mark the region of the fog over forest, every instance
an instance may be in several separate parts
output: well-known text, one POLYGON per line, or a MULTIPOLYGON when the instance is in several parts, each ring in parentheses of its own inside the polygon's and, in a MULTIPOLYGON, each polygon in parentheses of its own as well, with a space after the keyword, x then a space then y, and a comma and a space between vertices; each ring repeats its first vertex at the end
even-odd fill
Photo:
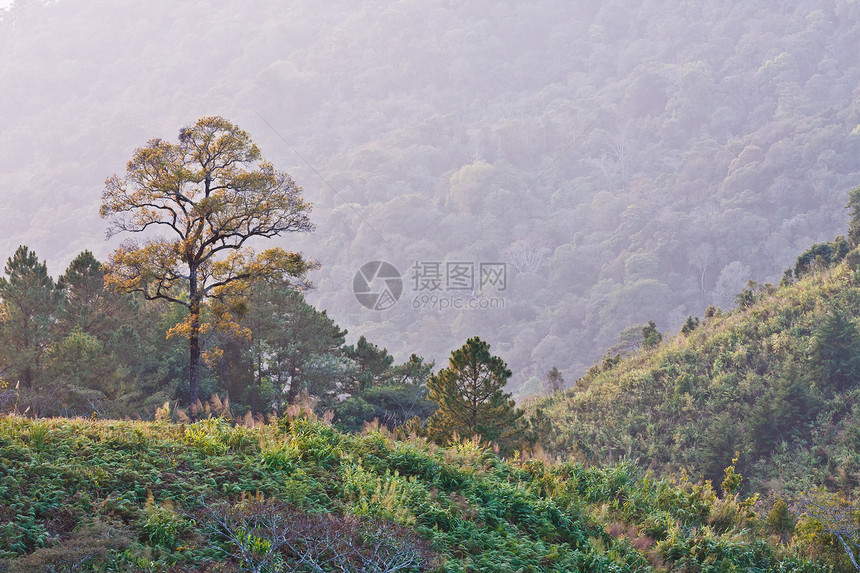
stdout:
POLYGON ((776 282, 810 244, 845 232, 847 191, 860 184, 860 3, 848 0, 738 2, 596 1, 543 0, 511 2, 428 0, 235 3, 220 1, 17 0, 0 14, 0 261, 22 244, 34 249, 55 278, 86 248, 103 261, 121 239, 106 240, 98 209, 106 177, 123 171, 134 149, 157 137, 175 141, 180 128, 206 115, 223 115, 248 132, 274 166, 290 173, 313 204, 314 235, 285 235, 274 243, 320 262, 308 300, 348 330, 351 343, 361 334, 403 360, 413 352, 442 365, 448 353, 474 334, 488 341, 514 372, 510 389, 520 396, 538 392, 543 374, 556 365, 569 385, 618 341, 621 330, 653 320, 664 333, 675 334, 688 315, 702 316, 709 305, 729 308, 748 280, 776 282), (368 261, 388 261, 403 275, 403 292, 396 304, 381 311, 363 307, 353 294, 355 273, 368 261), (505 262, 506 282, 480 281, 480 271, 505 262))

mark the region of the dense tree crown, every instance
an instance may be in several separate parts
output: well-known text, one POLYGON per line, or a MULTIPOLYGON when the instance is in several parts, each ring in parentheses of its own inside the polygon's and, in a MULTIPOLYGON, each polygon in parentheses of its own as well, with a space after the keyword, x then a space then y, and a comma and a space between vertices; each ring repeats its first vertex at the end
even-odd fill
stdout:
POLYGON ((516 409, 510 395, 502 391, 511 373, 502 359, 489 353, 490 345, 477 336, 467 340, 464 346, 452 352, 448 367, 441 370, 428 380, 429 399, 438 404, 438 410, 427 420, 430 435, 439 440, 448 440, 456 435, 462 438, 470 438, 477 435, 484 439, 499 442, 509 439, 516 430, 522 412, 516 409))
POLYGON ((255 369, 261 379, 264 371, 273 390, 271 394, 276 411, 280 413, 283 404, 295 404, 301 390, 317 396, 333 393, 337 395, 338 362, 336 357, 344 343, 346 332, 338 327, 325 311, 318 311, 306 302, 300 292, 290 288, 262 283, 255 286, 248 313, 255 332, 252 345, 255 369))
POLYGON ((200 334, 203 327, 205 301, 210 298, 223 299, 251 278, 301 279, 312 265, 298 254, 274 247, 255 255, 250 246, 252 239, 271 238, 287 232, 311 231, 313 227, 307 216, 311 206, 301 198, 301 190, 287 174, 275 170, 270 163, 262 160, 260 152, 247 133, 220 117, 205 117, 180 131, 178 144, 152 138, 145 147, 135 150, 123 177, 115 175, 107 179, 100 214, 111 221, 109 234, 163 230, 167 234, 126 241, 113 255, 107 266, 106 282, 122 292, 141 292, 146 299, 162 299, 185 306, 188 317, 176 330, 189 338, 189 399, 191 404, 197 403, 199 390, 200 334))
POLYGON ((26 247, 21 245, 5 265, 5 277, 0 277, 0 332, 3 340, 8 346, 2 357, 6 359, 0 365, 0 372, 8 370, 7 378, 29 390, 42 382, 44 356, 50 340, 51 328, 61 302, 61 292, 48 274, 45 262, 40 262, 35 253, 26 247))

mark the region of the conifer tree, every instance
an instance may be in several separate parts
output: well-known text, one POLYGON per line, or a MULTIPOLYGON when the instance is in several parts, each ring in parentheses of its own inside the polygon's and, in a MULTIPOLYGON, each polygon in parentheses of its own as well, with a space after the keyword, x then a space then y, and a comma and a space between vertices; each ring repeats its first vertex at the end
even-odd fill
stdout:
POLYGON ((89 250, 84 250, 72 261, 66 271, 57 281, 57 287, 62 290, 63 304, 54 329, 53 343, 48 352, 50 360, 49 370, 54 379, 65 382, 67 391, 73 394, 83 389, 87 392, 99 392, 112 399, 126 398, 133 393, 131 356, 143 354, 138 336, 141 325, 138 314, 138 302, 132 296, 114 292, 106 288, 104 283, 105 269, 89 250))
POLYGON ((283 404, 294 404, 301 390, 307 390, 317 396, 327 392, 338 393, 335 383, 337 362, 347 332, 339 328, 325 311, 319 311, 306 302, 302 293, 287 285, 277 285, 260 282, 254 285, 254 296, 249 318, 255 326, 256 334, 253 342, 254 368, 261 376, 264 370, 269 382, 275 390, 274 403, 279 413, 283 404))
POLYGON ((820 375, 822 385, 836 391, 842 391, 856 384, 860 378, 860 331, 849 313, 838 304, 834 304, 820 322, 812 339, 811 355, 820 375))
POLYGON ((374 387, 383 386, 393 374, 391 370, 394 358, 390 355, 386 349, 370 342, 362 335, 358 340, 355 346, 350 345, 344 348, 344 354, 356 364, 356 369, 352 382, 346 390, 353 394, 357 394, 374 387))
POLYGON ((556 366, 554 366, 545 374, 545 382, 547 389, 550 394, 554 394, 560 391, 564 385, 564 379, 562 374, 556 366))
POLYGON ((467 340, 464 346, 452 352, 448 367, 431 376, 427 384, 430 400, 438 403, 438 410, 427 420, 430 436, 439 441, 450 441, 456 434, 465 439, 477 435, 484 439, 502 444, 510 442, 521 430, 520 422, 522 410, 517 409, 509 394, 504 393, 503 389, 511 373, 506 364, 501 358, 490 354, 490 345, 476 336, 467 340))
POLYGON ((682 334, 687 335, 691 334, 699 326, 700 322, 699 317, 693 317, 689 314, 685 322, 682 326, 681 331, 682 334))
POLYGON ((662 335, 657 328, 656 323, 652 320, 642 329, 643 345, 646 348, 653 348, 659 345, 662 341, 662 335))
POLYGON ((114 334, 121 326, 134 324, 134 313, 137 307, 131 296, 116 293, 106 288, 104 283, 105 269, 89 250, 84 250, 72 261, 66 271, 57 281, 57 286, 62 290, 64 303, 58 326, 61 335, 66 335, 76 329, 104 339, 114 334))
POLYGON ((0 277, 0 339, 3 343, 0 367, 8 371, 7 379, 21 384, 22 388, 29 390, 37 386, 42 373, 45 352, 51 341, 52 331, 61 302, 61 292, 48 274, 46 264, 39 261, 35 253, 25 246, 20 246, 8 260, 5 269, 6 277, 0 277))

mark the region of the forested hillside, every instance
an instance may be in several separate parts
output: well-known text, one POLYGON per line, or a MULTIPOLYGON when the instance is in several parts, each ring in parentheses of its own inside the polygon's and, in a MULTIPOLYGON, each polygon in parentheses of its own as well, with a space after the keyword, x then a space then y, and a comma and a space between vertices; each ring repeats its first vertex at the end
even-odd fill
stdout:
MULTIPOLYGON (((830 268, 820 257, 797 283, 779 286, 752 284, 738 296, 739 310, 729 313, 711 309, 702 321, 690 319, 682 331, 663 344, 633 352, 626 358, 609 356, 575 384, 576 388, 534 401, 529 410, 542 427, 543 444, 550 454, 608 464, 626 458, 662 472, 684 469, 692 476, 719 481, 727 464, 737 457, 737 468, 747 479, 743 488, 770 497, 796 498, 800 493, 821 485, 853 498, 860 484, 860 413, 858 379, 860 375, 860 280, 857 251, 851 251, 847 261, 830 268)), ((805 268, 801 257, 797 268, 805 268)))
POLYGON ((97 211, 105 178, 123 170, 133 148, 153 137, 175 139, 178 128, 204 115, 225 115, 250 132, 272 162, 292 173, 314 206, 317 235, 284 245, 323 263, 309 300, 356 336, 364 333, 403 360, 413 351, 438 362, 457 342, 478 334, 491 341, 516 373, 511 383, 525 394, 537 391, 539 378, 554 365, 568 382, 581 375, 625 327, 654 319, 660 329, 675 332, 688 314, 700 315, 709 303, 727 308, 748 279, 775 280, 807 244, 833 236, 843 227, 846 192, 860 180, 860 113, 856 90, 860 80, 860 5, 847 0, 735 3, 529 1, 525 2, 260 2, 252 8, 217 1, 198 3, 59 0, 55 2, 18 1, 0 19, 0 260, 25 243, 47 261, 54 277, 84 248, 102 259, 115 244, 105 243, 97 211), (415 290, 410 270, 415 262, 508 262, 507 290, 439 293, 479 300, 502 296, 504 308, 445 310, 415 290), (396 306, 383 312, 365 309, 352 297, 353 276, 363 262, 389 260, 404 274, 404 294, 396 306))

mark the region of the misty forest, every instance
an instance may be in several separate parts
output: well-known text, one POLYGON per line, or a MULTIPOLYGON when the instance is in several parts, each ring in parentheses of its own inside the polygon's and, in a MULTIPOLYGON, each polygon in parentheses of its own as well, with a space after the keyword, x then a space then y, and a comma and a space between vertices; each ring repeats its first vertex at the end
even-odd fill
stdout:
POLYGON ((0 571, 603 572, 860 572, 860 3, 854 0, 746 3, 638 1, 422 2, 298 2, 12 0, 0 8, 0 571))

